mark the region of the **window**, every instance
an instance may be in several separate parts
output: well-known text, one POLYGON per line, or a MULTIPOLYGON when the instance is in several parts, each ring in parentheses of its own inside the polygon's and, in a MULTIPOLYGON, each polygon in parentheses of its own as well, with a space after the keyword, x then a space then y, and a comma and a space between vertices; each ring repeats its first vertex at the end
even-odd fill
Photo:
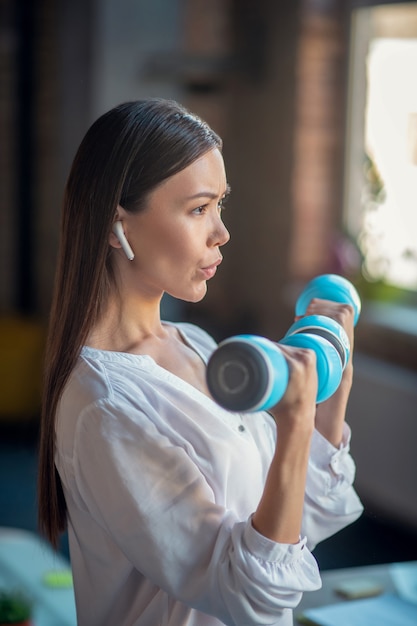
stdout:
POLYGON ((372 351, 414 367, 416 358, 406 354, 413 349, 410 343, 402 345, 400 355, 398 336, 404 336, 404 341, 417 340, 417 57, 417 2, 358 8, 352 14, 351 47, 344 214, 346 229, 356 241, 362 255, 362 292, 368 300, 365 344, 372 351))

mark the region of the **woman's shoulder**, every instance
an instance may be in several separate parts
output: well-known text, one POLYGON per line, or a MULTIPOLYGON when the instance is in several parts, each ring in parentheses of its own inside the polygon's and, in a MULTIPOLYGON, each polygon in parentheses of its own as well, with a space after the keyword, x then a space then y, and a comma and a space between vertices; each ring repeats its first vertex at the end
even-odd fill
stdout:
POLYGON ((154 362, 148 357, 118 353, 107 353, 86 348, 82 351, 61 397, 57 412, 56 430, 58 450, 65 456, 72 457, 74 450, 81 435, 86 429, 100 437, 105 432, 109 432, 114 428, 129 430, 133 424, 144 420, 147 421, 153 417, 152 395, 155 391, 152 382, 152 377, 146 382, 141 375, 146 372, 146 366, 142 361, 148 362, 151 370, 154 362))
POLYGON ((111 399, 112 393, 112 387, 109 381, 105 368, 99 359, 90 358, 86 358, 83 350, 66 384, 58 406, 57 417, 57 423, 58 431, 63 428, 66 430, 70 429, 75 430, 80 417, 85 413, 87 409, 96 405, 100 402, 111 399))

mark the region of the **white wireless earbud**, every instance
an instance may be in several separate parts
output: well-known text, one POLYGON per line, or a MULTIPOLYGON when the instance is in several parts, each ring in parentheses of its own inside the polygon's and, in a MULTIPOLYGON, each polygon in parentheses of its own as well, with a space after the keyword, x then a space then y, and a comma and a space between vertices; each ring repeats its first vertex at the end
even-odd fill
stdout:
POLYGON ((118 240, 123 250, 127 257, 130 261, 134 259, 134 254, 132 248, 131 248, 124 232, 122 222, 118 219, 113 225, 112 229, 118 240))

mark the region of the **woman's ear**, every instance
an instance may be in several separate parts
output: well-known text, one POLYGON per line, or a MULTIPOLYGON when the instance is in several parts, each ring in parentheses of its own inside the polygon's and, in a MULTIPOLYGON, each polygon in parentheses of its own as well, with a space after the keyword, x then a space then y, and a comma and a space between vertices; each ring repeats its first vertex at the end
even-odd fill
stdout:
POLYGON ((132 249, 127 239, 124 231, 123 224, 119 210, 116 215, 116 219, 112 227, 112 231, 109 238, 109 244, 113 247, 117 248, 121 248, 124 252, 129 261, 134 259, 134 254, 132 249))

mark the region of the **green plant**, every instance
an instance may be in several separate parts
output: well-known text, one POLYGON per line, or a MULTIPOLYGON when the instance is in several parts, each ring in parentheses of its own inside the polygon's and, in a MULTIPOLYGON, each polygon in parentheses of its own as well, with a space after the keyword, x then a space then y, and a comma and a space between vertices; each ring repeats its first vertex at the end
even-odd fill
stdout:
POLYGON ((0 625, 7 624, 20 624, 30 619, 32 612, 32 607, 31 603, 25 595, 18 591, 0 591, 0 625))

